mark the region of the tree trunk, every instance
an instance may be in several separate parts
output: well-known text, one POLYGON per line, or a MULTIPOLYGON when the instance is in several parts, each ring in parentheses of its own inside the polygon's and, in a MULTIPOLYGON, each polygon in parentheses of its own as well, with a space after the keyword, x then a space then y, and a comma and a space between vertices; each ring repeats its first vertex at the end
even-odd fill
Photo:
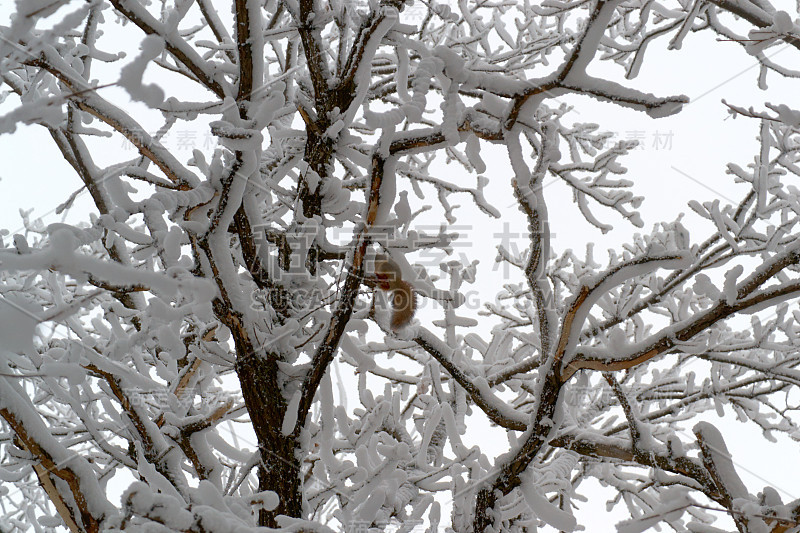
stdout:
POLYGON ((277 360, 273 354, 239 354, 237 370, 245 403, 256 435, 261 457, 258 473, 260 491, 269 490, 274 491, 281 498, 277 508, 271 511, 262 509, 259 514, 259 526, 277 527, 276 516, 280 514, 299 518, 302 514, 302 495, 300 479, 300 463, 295 453, 298 448, 298 444, 292 435, 284 436, 281 431, 286 410, 286 404, 278 384, 277 374, 278 370, 277 360))

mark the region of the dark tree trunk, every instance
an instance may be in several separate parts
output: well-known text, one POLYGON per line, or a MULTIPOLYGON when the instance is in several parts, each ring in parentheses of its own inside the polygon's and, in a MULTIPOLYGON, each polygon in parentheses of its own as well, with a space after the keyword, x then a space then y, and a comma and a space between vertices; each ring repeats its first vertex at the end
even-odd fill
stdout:
POLYGON ((278 367, 275 357, 271 354, 259 354, 241 354, 237 363, 237 372, 246 405, 258 442, 261 458, 261 463, 258 470, 259 490, 271 490, 278 494, 280 502, 277 508, 271 511, 261 510, 259 514, 259 526, 277 527, 276 516, 280 514, 298 518, 302 516, 302 495, 300 479, 300 463, 296 455, 298 444, 292 435, 284 436, 281 431, 286 410, 286 403, 283 398, 277 379, 278 367))

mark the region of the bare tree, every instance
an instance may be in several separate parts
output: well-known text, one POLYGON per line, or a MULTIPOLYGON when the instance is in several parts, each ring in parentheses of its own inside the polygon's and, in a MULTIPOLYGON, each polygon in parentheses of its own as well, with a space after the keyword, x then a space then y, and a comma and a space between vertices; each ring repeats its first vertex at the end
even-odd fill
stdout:
POLYGON ((708 531, 721 510, 740 532, 798 531, 800 500, 784 504, 774 487, 746 487, 736 472, 719 429, 694 417, 724 405, 764 431, 798 437, 798 298, 799 112, 779 102, 751 109, 731 101, 731 113, 760 126, 751 164, 726 169, 746 189, 738 203, 689 202, 705 223, 696 242, 679 220, 662 224, 610 254, 607 264, 551 248, 545 177, 555 177, 573 192, 577 213, 605 232, 609 210, 641 228, 640 203, 619 161, 636 143, 616 142, 592 124, 576 123, 559 97, 578 93, 658 118, 679 112, 687 97, 649 94, 586 72, 605 59, 635 78, 653 40, 677 50, 690 32, 711 32, 738 44, 761 65, 760 77, 800 75, 772 57, 779 47, 800 48, 800 27, 766 0, 591 0, 418 2, 319 0, 91 0, 84 2, 19 0, 8 26, 0 27, 0 75, 8 93, 0 133, 12 133, 20 123, 43 126, 83 185, 58 208, 65 211, 86 190, 95 208, 81 224, 27 222, 26 230, 0 243, 0 462, 2 530, 141 531, 363 531, 450 527, 455 531, 576 530, 581 480, 597 479, 616 491, 632 516, 617 529, 640 532, 663 521, 676 531, 708 531), (527 221, 527 249, 519 252, 498 245, 498 258, 521 275, 506 281, 478 321, 463 312, 464 286, 480 272, 473 261, 421 261, 453 252, 457 216, 505 217, 484 195, 508 184, 508 177, 487 167, 480 151, 488 146, 511 162, 513 197, 527 221), (373 263, 376 257, 439 309, 403 328, 389 322, 392 300, 382 289, 373 263), (513 444, 499 455, 475 442, 470 425, 484 417, 513 444), (188 124, 213 141, 187 154, 166 142, 188 124), (253 432, 258 450, 246 454, 234 426, 253 432), (433 175, 443 154, 460 172, 433 175), (456 209, 455 197, 471 199, 474 209, 456 209), (120 138, 134 145, 136 153, 119 150, 120 138), (415 224, 441 221, 425 232, 415 224), (124 490, 119 504, 109 493, 124 490))

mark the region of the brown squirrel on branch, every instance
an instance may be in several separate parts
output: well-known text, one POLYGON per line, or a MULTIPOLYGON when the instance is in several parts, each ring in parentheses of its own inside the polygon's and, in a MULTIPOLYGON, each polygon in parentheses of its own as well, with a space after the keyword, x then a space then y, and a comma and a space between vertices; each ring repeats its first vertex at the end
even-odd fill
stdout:
POLYGON ((396 331, 408 324, 414 316, 416 309, 416 297, 412 287, 408 282, 402 279, 402 271, 398 264, 385 254, 379 254, 374 261, 374 271, 375 277, 366 284, 390 293, 391 299, 392 312, 390 323, 392 330, 396 331))

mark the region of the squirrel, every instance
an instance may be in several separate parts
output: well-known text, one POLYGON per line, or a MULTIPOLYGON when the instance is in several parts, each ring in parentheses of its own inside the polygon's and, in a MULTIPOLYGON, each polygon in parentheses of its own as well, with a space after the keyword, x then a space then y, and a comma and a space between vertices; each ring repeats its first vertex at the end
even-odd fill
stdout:
POLYGON ((402 272, 398 264, 386 255, 382 254, 376 257, 374 262, 375 278, 374 282, 369 284, 391 293, 392 314, 390 324, 392 330, 396 331, 405 326, 412 320, 416 310, 416 297, 411 285, 406 281, 402 279, 402 272))

